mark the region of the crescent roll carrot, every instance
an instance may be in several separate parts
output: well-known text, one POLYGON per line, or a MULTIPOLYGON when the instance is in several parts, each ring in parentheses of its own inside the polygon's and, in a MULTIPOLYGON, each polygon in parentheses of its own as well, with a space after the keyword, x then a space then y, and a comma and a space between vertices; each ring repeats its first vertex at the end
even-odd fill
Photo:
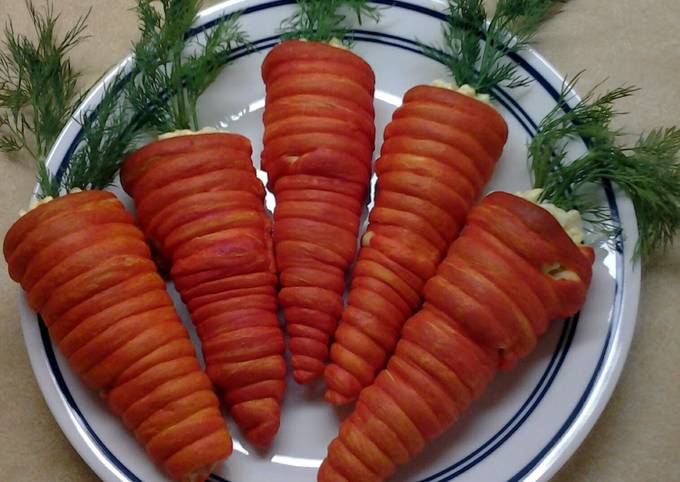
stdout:
POLYGON ((5 237, 3 251, 11 276, 26 292, 29 306, 41 315, 52 339, 67 359, 71 367, 90 389, 99 391, 115 414, 120 417, 154 461, 176 481, 205 481, 215 464, 229 456, 232 450, 232 442, 209 379, 201 370, 194 349, 152 260, 142 232, 134 225, 131 216, 112 193, 93 190, 69 194, 41 205, 21 217, 10 229, 5 237))
POLYGON ((422 309, 406 321, 394 354, 372 384, 360 393, 355 410, 342 424, 338 438, 332 441, 318 475, 319 482, 336 481, 365 482, 382 481, 393 473, 397 465, 405 463, 422 450, 425 444, 447 429, 467 406, 482 393, 499 368, 508 369, 531 351, 550 320, 574 315, 582 307, 591 280, 594 255, 590 247, 575 244, 555 218, 545 209, 519 197, 505 193, 493 193, 472 210, 462 235, 454 241, 436 273, 424 286, 425 303, 422 309))
POLYGON ((220 390, 231 413, 250 441, 259 447, 267 447, 279 429, 280 407, 285 388, 284 338, 277 316, 277 276, 272 251, 271 222, 264 208, 264 188, 256 176, 252 163, 250 142, 239 134, 211 133, 176 137, 151 143, 129 156, 123 165, 121 179, 124 188, 135 200, 142 229, 169 265, 171 277, 188 308, 201 342, 208 376, 220 390))
POLYGON ((267 171, 269 186, 276 196, 277 204, 274 215, 274 244, 281 285, 279 299, 284 311, 295 380, 302 384, 322 375, 328 354, 328 346, 343 308, 344 276, 355 255, 360 217, 370 177, 375 135, 373 97, 375 78, 369 64, 350 51, 323 43, 293 40, 283 42, 272 49, 261 67, 266 88, 265 127, 262 167, 267 171))
POLYGON ((501 115, 490 105, 450 89, 425 85, 412 88, 405 94, 403 105, 396 110, 390 123, 386 126, 381 154, 376 165, 377 181, 375 203, 369 217, 369 223, 352 277, 348 306, 344 311, 330 350, 331 364, 325 368, 326 398, 330 403, 343 404, 355 400, 362 388, 369 385, 392 353, 400 335, 402 325, 420 304, 423 284, 432 276, 450 244, 457 236, 470 208, 489 179, 502 152, 508 133, 507 126, 501 115))

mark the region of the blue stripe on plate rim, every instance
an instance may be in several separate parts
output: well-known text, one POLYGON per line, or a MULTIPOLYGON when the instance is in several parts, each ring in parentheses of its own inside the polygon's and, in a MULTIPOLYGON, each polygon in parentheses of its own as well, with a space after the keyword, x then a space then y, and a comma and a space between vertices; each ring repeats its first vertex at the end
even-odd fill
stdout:
MULTIPOLYGON (((509 421, 488 440, 473 451, 453 464, 419 482, 441 482, 451 480, 478 464, 499 447, 518 430, 539 404, 551 386, 567 355, 578 326, 579 316, 577 315, 565 321, 556 347, 546 369, 527 399, 509 421)), ((607 358, 613 334, 618 330, 621 316, 624 254, 622 235, 615 240, 616 268, 613 308, 609 321, 609 329, 598 361, 587 386, 573 410, 546 446, 528 463, 509 480, 518 481, 527 476, 551 450, 578 417, 590 394, 607 358)), ((78 406, 66 383, 56 358, 54 349, 43 321, 38 316, 41 338, 52 374, 75 419, 82 426, 105 457, 132 482, 143 482, 120 461, 102 441, 93 429, 78 406)), ((424 55, 415 41, 390 34, 359 29, 352 32, 356 41, 381 44, 424 55)), ((492 93, 497 101, 507 109, 518 120, 529 136, 535 135, 537 124, 504 89, 496 89, 492 93)), ((560 94, 541 74, 519 55, 511 54, 510 58, 519 65, 556 101, 560 94)), ((374 3, 389 5, 442 20, 446 18, 442 12, 397 0, 374 0, 374 3)), ((232 60, 273 47, 279 41, 279 36, 270 36, 253 42, 253 50, 236 49, 230 59, 232 60)), ((295 3, 295 0, 275 0, 256 5, 243 10, 241 16, 268 9, 295 3)), ((608 204, 616 226, 620 226, 619 212, 612 186, 605 182, 604 188, 608 204)), ((82 135, 80 130, 62 159, 57 171, 57 177, 62 175, 82 135)), ((221 19, 217 19, 190 30, 187 35, 194 36, 214 26, 221 19)), ((211 479, 216 482, 230 482, 215 474, 211 474, 211 479)), ((569 107, 565 105, 565 111, 569 111, 569 107)), ((96 115, 96 110, 90 115, 96 115)))

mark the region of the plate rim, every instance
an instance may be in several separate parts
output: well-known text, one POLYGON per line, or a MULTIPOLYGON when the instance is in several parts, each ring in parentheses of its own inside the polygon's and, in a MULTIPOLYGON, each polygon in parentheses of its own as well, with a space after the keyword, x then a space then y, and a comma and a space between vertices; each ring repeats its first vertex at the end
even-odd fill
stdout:
MULTIPOLYGON (((616 329, 612 334, 611 342, 601 356, 602 369, 591 381, 592 389, 585 393, 575 418, 564 432, 556 434, 558 438, 545 454, 538 454, 540 459, 518 473, 512 480, 547 480, 558 471, 577 449, 591 430, 611 397, 623 369, 635 328, 639 301, 641 274, 639 263, 634 263, 623 256, 618 267, 625 282, 621 284, 622 303, 616 329)), ((33 371, 44 398, 62 431, 84 461, 105 481, 136 480, 123 475, 98 447, 94 446, 82 429, 63 392, 58 389, 58 382, 49 364, 45 349, 36 354, 32 341, 41 337, 40 328, 35 322, 35 313, 29 310, 22 291, 19 305, 24 339, 33 371)), ((272 5, 276 6, 288 4, 292 0, 227 0, 200 11, 193 28, 204 26, 212 20, 237 10, 242 5, 272 5)), ((629 199, 619 192, 614 192, 615 204, 618 208, 626 235, 622 241, 623 253, 631 253, 637 240, 637 225, 633 207, 629 199)), ((85 98, 73 116, 78 118, 98 105, 105 88, 118 73, 128 71, 132 61, 132 55, 128 55, 105 75, 85 98)), ((564 76, 532 47, 518 56, 529 65, 555 90, 564 82, 564 76)), ((81 130, 79 124, 72 118, 61 132, 47 158, 47 166, 54 172, 56 163, 63 164, 68 154, 64 140, 68 138, 75 138, 74 132, 81 130)), ((374 0, 379 4, 411 5, 419 9, 438 11, 447 4, 441 0, 374 0)))

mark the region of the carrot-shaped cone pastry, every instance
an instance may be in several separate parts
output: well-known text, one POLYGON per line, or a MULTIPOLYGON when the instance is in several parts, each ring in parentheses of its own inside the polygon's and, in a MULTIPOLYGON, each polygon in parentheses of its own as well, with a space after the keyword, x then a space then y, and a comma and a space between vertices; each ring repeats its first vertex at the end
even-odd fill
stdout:
POLYGON ((384 143, 376 167, 377 178, 375 202, 369 216, 369 226, 363 237, 357 263, 353 271, 347 306, 343 312, 330 353, 331 363, 325 369, 326 399, 335 405, 354 401, 362 388, 369 385, 392 353, 399 338, 403 323, 420 306, 423 285, 433 275, 452 241, 457 237, 469 211, 492 174, 507 139, 508 132, 506 122, 490 103, 489 92, 502 80, 518 86, 524 83, 515 72, 497 62, 502 55, 495 40, 505 34, 505 29, 530 20, 531 29, 518 32, 522 37, 512 48, 516 51, 523 49, 547 12, 550 1, 536 11, 524 8, 508 9, 508 2, 502 2, 485 34, 490 40, 479 50, 479 32, 484 31, 486 18, 483 5, 479 1, 450 2, 449 17, 444 29, 444 52, 431 47, 425 47, 426 52, 448 67, 455 84, 439 80, 430 85, 419 85, 409 90, 384 131, 384 143), (482 57, 487 60, 477 72, 474 67, 482 57))
POLYGON ((252 163, 250 141, 236 134, 211 133, 176 137, 151 143, 128 157, 121 172, 122 185, 135 199, 141 226, 171 267, 171 277, 188 308, 202 345, 207 374, 221 391, 233 417, 254 444, 265 448, 279 428, 281 402, 285 387, 284 339, 277 315, 277 278, 271 250, 271 223, 264 209, 264 187, 256 176, 252 163))
POLYGON ((233 417, 251 442, 261 448, 268 447, 280 426, 280 406, 285 390, 284 338, 277 315, 277 280, 271 242, 271 222, 264 206, 265 190, 253 167, 251 142, 239 134, 211 131, 197 132, 196 101, 234 46, 244 41, 233 16, 208 34, 200 56, 183 58, 172 48, 172 68, 157 63, 167 53, 158 46, 134 51, 143 80, 128 87, 128 94, 145 126, 160 132, 175 131, 127 156, 121 171, 121 184, 135 201, 141 227, 161 258, 187 307, 200 339, 208 376, 218 388, 233 417), (163 96, 164 91, 176 94, 168 102, 163 96))
POLYGON ((11 277, 26 291, 29 306, 40 314, 49 330, 50 337, 67 359, 71 367, 89 387, 100 392, 113 412, 120 417, 153 459, 175 480, 205 480, 214 464, 231 454, 232 443, 210 381, 202 371, 193 346, 152 260, 142 232, 134 225, 131 216, 112 193, 94 190, 69 194, 41 205, 19 219, 5 236, 4 253, 11 277))
MULTIPOLYGON (((193 346, 158 273, 141 230, 134 226, 132 217, 112 193, 99 190, 112 182, 126 149, 138 131, 129 111, 121 106, 122 76, 115 78, 104 91, 96 116, 82 115, 82 138, 62 177, 51 176, 42 161, 69 114, 77 93, 74 88, 77 76, 64 56, 65 52, 53 35, 54 19, 49 9, 44 17, 32 10, 41 45, 34 49, 29 41, 21 37, 11 55, 3 58, 5 65, 16 65, 30 58, 30 78, 17 78, 2 88, 17 89, 40 101, 15 111, 16 120, 29 115, 40 134, 27 140, 19 130, 14 138, 17 146, 27 146, 38 159, 41 202, 12 226, 4 239, 3 251, 11 276, 25 290, 29 306, 41 315, 52 339, 80 379, 101 396, 132 433, 153 460, 175 481, 204 482, 215 464, 231 455, 232 442, 209 378, 202 371, 193 346)), ((65 38, 79 38, 82 27, 80 23, 65 38)))
POLYGON ((300 384, 321 376, 328 354, 328 346, 343 308, 344 276, 355 256, 360 219, 370 177, 375 135, 373 98, 375 79, 372 69, 366 62, 333 39, 342 38, 345 32, 340 24, 344 18, 335 11, 345 3, 355 9, 357 15, 376 15, 376 10, 362 2, 299 0, 298 13, 288 21, 294 39, 286 40, 272 49, 262 64, 262 75, 266 88, 264 148, 261 156, 263 169, 268 173, 268 185, 275 195, 277 203, 274 215, 274 245, 281 286, 279 297, 286 321, 294 378, 300 384))
POLYGON ((680 147, 680 130, 655 131, 632 148, 621 148, 614 143, 617 134, 609 128, 612 100, 630 94, 630 89, 619 89, 595 100, 589 96, 566 115, 558 114, 563 105, 546 118, 530 149, 536 189, 520 195, 498 192, 489 195, 471 211, 461 236, 454 241, 434 276, 424 285, 425 306, 406 322, 393 356, 374 382, 360 393, 354 412, 342 423, 338 437, 330 443, 327 456, 318 473, 318 481, 378 482, 390 476, 398 465, 407 462, 422 450, 426 443, 442 433, 474 399, 478 398, 498 370, 511 368, 518 359, 530 353, 551 319, 572 316, 583 306, 592 276, 593 249, 582 243, 581 215, 593 222, 590 228, 612 227, 603 210, 593 211, 592 182, 614 181, 632 197, 639 216, 643 209, 660 216, 643 221, 640 246, 644 253, 668 242, 678 226, 680 194, 677 154, 680 147), (590 136, 592 151, 570 164, 565 164, 561 141, 577 135, 590 136))

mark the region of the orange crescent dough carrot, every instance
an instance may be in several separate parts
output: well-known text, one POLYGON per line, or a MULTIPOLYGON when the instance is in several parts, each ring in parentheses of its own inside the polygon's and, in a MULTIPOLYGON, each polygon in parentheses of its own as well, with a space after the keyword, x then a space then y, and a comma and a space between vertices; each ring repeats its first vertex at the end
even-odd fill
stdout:
POLYGON ((252 150, 249 140, 239 135, 224 132, 177 137, 151 143, 128 157, 121 172, 121 180, 125 189, 135 200, 143 230, 171 268, 170 274, 189 311, 201 341, 208 376, 220 390, 232 415, 252 443, 261 448, 269 446, 280 425, 280 407, 285 388, 284 338, 277 317, 277 279, 272 250, 271 222, 264 208, 264 188, 256 176, 251 159, 252 150))
POLYGON ((269 186, 276 196, 277 204, 274 216, 274 244, 281 285, 279 299, 284 311, 295 380, 302 384, 322 375, 328 355, 328 345, 342 311, 345 273, 355 257, 359 224, 370 176, 375 137, 373 97, 375 81, 374 73, 365 61, 350 51, 320 43, 293 40, 283 42, 272 49, 261 67, 266 89, 264 148, 261 156, 263 169, 267 170, 269 186))
POLYGON ((451 246, 435 275, 424 284, 424 307, 406 321, 394 354, 372 384, 360 393, 355 410, 342 424, 337 438, 332 441, 318 474, 318 481, 377 482, 388 478, 399 464, 404 464, 422 450, 425 444, 447 429, 467 406, 482 393, 498 369, 508 369, 531 351, 550 320, 574 315, 582 306, 591 280, 594 252, 590 247, 574 244, 555 218, 546 210, 517 196, 500 192, 489 195, 471 211, 463 233, 451 246))
POLYGON ((194 349, 152 260, 142 232, 134 225, 131 217, 112 193, 93 190, 64 196, 37 207, 19 219, 6 234, 3 250, 11 276, 26 291, 30 307, 41 315, 51 336, 73 369, 90 388, 101 393, 114 413, 120 417, 154 461, 176 481, 205 481, 215 464, 229 456, 232 450, 232 442, 210 381, 201 370, 194 349))
POLYGON ((369 385, 392 353, 399 338, 402 325, 420 304, 423 284, 432 276, 450 244, 457 236, 473 203, 490 177, 503 149, 508 133, 506 123, 492 106, 449 89, 430 86, 417 86, 405 93, 403 105, 396 110, 391 121, 386 127, 381 155, 376 164, 377 180, 375 204, 369 216, 369 223, 352 277, 348 308, 344 311, 330 350, 331 363, 325 368, 326 400, 339 405, 354 401, 363 387, 369 385), (374 321, 369 325, 365 324, 366 317, 374 321))

